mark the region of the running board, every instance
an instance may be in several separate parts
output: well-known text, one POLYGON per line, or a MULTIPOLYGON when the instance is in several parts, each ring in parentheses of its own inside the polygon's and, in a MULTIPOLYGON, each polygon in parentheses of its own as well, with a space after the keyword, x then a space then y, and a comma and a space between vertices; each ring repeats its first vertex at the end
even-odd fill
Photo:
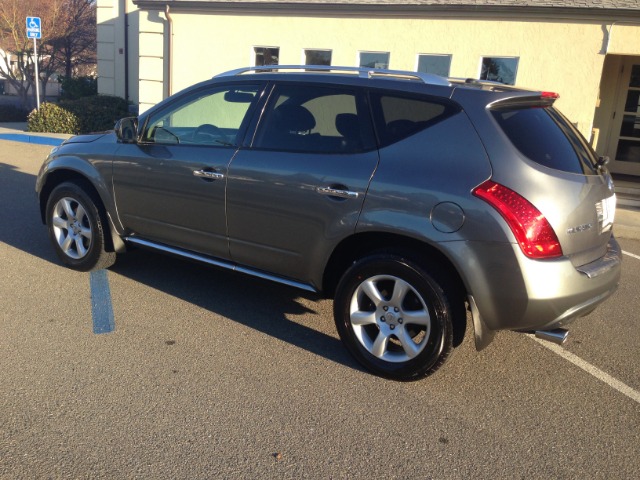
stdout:
POLYGON ((159 251, 205 264, 267 280, 285 285, 317 294, 317 290, 310 285, 281 277, 269 274, 262 271, 240 266, 230 262, 226 262, 221 260, 157 243, 135 237, 125 237, 126 242, 146 248, 159 251))

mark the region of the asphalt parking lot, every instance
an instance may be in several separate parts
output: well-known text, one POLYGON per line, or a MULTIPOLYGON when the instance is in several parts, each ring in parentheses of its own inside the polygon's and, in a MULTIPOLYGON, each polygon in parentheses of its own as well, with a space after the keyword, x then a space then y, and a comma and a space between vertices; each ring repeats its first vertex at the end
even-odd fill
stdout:
POLYGON ((296 290, 138 250, 122 257, 104 276, 67 270, 58 264, 39 217, 34 188, 38 167, 51 147, 0 140, 0 353, 0 478, 249 478, 588 479, 637 479, 640 471, 640 329, 640 240, 621 238, 625 253, 622 282, 616 294, 591 315, 573 324, 565 349, 553 349, 525 335, 502 331, 485 351, 475 352, 470 331, 447 365, 431 378, 410 384, 378 379, 359 368, 340 344, 332 320, 331 303, 296 290), (96 295, 108 298, 111 312, 95 305, 96 295))

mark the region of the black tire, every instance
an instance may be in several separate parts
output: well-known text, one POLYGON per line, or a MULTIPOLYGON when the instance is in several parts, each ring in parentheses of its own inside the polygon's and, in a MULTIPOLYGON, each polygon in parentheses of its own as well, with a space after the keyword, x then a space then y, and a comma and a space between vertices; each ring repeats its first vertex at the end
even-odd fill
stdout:
POLYGON ((405 381, 419 379, 431 374, 444 364, 452 349, 453 331, 451 310, 447 292, 449 286, 439 283, 418 264, 400 255, 380 254, 367 257, 355 263, 343 276, 338 285, 334 301, 334 316, 338 332, 344 344, 357 361, 373 373, 388 378, 405 381))
POLYGON ((87 271, 107 268, 115 262, 116 254, 105 250, 105 243, 106 217, 102 211, 102 205, 93 193, 78 184, 71 182, 65 182, 54 188, 47 201, 46 210, 46 222, 50 239, 57 255, 65 266, 78 271, 87 271))

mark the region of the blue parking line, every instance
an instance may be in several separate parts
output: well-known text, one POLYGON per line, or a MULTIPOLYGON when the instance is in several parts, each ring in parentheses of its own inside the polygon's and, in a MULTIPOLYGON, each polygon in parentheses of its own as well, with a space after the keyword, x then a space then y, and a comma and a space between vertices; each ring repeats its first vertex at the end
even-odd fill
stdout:
POLYGON ((7 140, 19 142, 36 144, 54 146, 58 146, 65 140, 57 138, 41 136, 24 134, 12 134, 0 134, 0 140, 7 140))
POLYGON ((115 328, 114 316, 108 279, 106 269, 90 272, 90 282, 93 328, 93 333, 97 334, 108 333, 112 332, 115 328))

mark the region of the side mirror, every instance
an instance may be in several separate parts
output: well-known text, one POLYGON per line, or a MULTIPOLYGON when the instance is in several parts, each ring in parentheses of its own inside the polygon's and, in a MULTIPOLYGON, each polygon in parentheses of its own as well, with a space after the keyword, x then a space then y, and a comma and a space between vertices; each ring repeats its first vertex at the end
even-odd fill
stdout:
POLYGON ((138 121, 137 117, 128 117, 120 120, 116 123, 114 128, 118 140, 122 143, 137 143, 137 135, 138 121))

